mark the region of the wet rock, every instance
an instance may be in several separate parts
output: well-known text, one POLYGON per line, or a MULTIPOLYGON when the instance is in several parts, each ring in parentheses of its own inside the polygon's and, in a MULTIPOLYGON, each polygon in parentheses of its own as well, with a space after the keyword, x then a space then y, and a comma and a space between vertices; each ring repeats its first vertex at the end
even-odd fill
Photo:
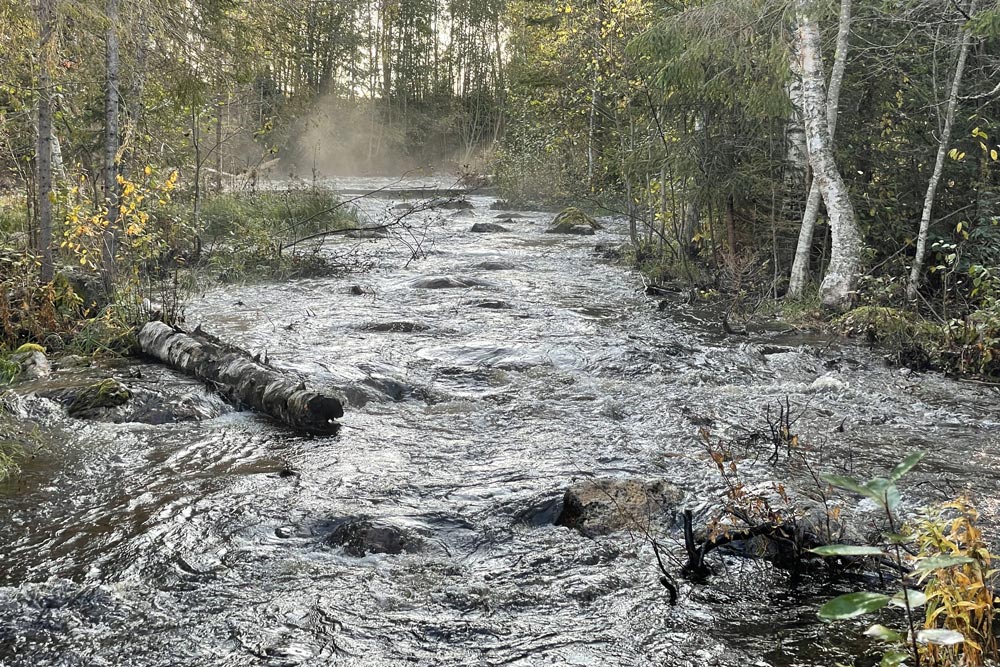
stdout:
POLYGON ((510 263, 499 261, 484 261, 475 266, 480 270, 491 271, 512 270, 518 267, 510 263))
POLYGON ((112 378, 108 378, 83 388, 70 403, 67 410, 69 416, 81 419, 88 419, 100 415, 105 409, 118 407, 128 402, 132 397, 132 392, 120 382, 112 378))
POLYGON ((498 224, 493 223, 481 222, 482 223, 477 223, 472 226, 469 231, 475 233, 497 233, 510 231, 509 229, 498 224))
POLYGON ((469 210, 474 208, 472 203, 464 199, 456 199, 452 200, 449 200, 434 206, 437 208, 451 210, 469 210))
POLYGON ((359 296, 366 294, 365 290, 361 286, 357 285, 353 285, 349 288, 348 292, 350 295, 359 296))
POLYGON ((581 225, 572 225, 568 226, 563 226, 550 228, 545 231, 548 233, 556 233, 570 235, 579 235, 583 236, 588 235, 594 235, 595 233, 593 228, 581 225))
POLYGON ((56 363, 56 367, 61 370, 68 369, 86 368, 91 365, 91 360, 89 358, 78 355, 66 355, 57 359, 56 363))
POLYGON ((33 380, 46 377, 52 373, 51 366, 44 352, 35 346, 25 349, 28 346, 23 346, 10 357, 10 361, 18 365, 20 369, 17 378, 20 380, 33 380))
POLYGON ((448 216, 451 219, 473 219, 475 216, 473 212, 468 210, 459 210, 452 213, 448 216))
POLYGON ((430 326, 419 322, 405 321, 390 321, 388 322, 377 322, 364 325, 362 329, 366 331, 380 333, 410 333, 430 330, 430 326))
POLYGON ((593 235, 594 231, 602 228, 598 222, 581 210, 575 207, 568 207, 559 213, 553 220, 551 225, 545 232, 552 233, 586 235, 593 235))
POLYGON ((130 380, 104 378, 96 381, 93 374, 86 371, 63 371, 46 379, 28 383, 19 388, 41 398, 56 402, 75 418, 114 423, 131 422, 154 424, 161 424, 212 419, 231 409, 219 396, 207 390, 202 383, 184 378, 178 378, 157 369, 144 367, 147 373, 140 373, 138 368, 118 369, 134 378, 130 380))
POLYGON ((599 478, 585 481, 570 487, 565 493, 562 511, 556 521, 556 525, 574 528, 588 536, 603 535, 626 529, 647 530, 651 523, 660 526, 672 526, 676 521, 677 508, 684 498, 684 493, 676 487, 662 480, 650 481, 632 478, 599 478))
POLYGON ((512 309, 512 307, 509 303, 499 300, 483 300, 470 300, 463 302, 463 305, 468 305, 479 308, 502 310, 512 309))
POLYGON ((477 287, 487 287, 491 285, 485 281, 466 277, 440 276, 431 276, 423 278, 417 279, 410 283, 411 287, 417 289, 449 289, 477 287))
POLYGON ((528 217, 524 215, 517 213, 503 213, 495 216, 495 219, 505 220, 510 221, 518 219, 524 219, 528 217))
POLYGON ((341 522, 325 540, 328 545, 342 548, 345 554, 354 557, 362 557, 368 554, 384 554, 397 555, 405 553, 418 553, 424 546, 424 540, 410 531, 393 525, 364 518, 349 518, 341 522))
POLYGON ((412 386, 389 377, 374 376, 370 376, 362 382, 366 385, 387 396, 393 401, 397 402, 402 401, 411 396, 416 396, 419 392, 412 386))

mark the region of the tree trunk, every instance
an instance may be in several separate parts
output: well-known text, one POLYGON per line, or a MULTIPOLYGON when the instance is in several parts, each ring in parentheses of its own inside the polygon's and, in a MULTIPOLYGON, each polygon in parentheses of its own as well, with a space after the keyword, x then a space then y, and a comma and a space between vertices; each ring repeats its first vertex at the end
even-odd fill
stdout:
POLYGON ((861 243, 855 215, 846 185, 836 165, 832 144, 822 62, 820 30, 814 17, 815 3, 811 0, 797 0, 798 25, 796 32, 798 51, 798 65, 801 69, 803 84, 803 115, 806 127, 808 148, 815 181, 822 195, 830 218, 831 238, 831 261, 820 288, 820 297, 824 306, 839 310, 849 308, 860 270, 861 243))
POLYGON ((334 434, 340 427, 334 420, 343 416, 344 412, 341 401, 336 397, 306 389, 305 384, 263 362, 253 359, 245 352, 197 331, 189 334, 157 320, 143 326, 138 337, 140 351, 213 386, 228 400, 254 408, 294 428, 313 434, 334 434))
POLYGON ((53 221, 52 202, 53 180, 52 167, 53 139, 52 116, 52 88, 50 68, 54 56, 55 36, 55 0, 39 0, 37 8, 40 31, 39 68, 39 100, 38 105, 36 159, 37 179, 38 249, 40 253, 39 279, 43 283, 51 282, 54 277, 54 268, 52 246, 52 227, 53 221))
POLYGON ((107 215, 106 226, 103 233, 102 258, 102 279, 106 295, 111 296, 116 275, 117 231, 121 201, 118 179, 119 123, 119 42, 117 33, 118 27, 118 0, 107 0, 106 9, 108 25, 106 36, 105 125, 104 150, 104 195, 107 207, 107 215))
MULTIPOLYGON (((224 103, 220 97, 216 105, 215 132, 215 172, 214 187, 216 195, 221 193, 223 188, 223 123, 224 103)), ((314 180, 315 178, 315 163, 314 165, 314 180)))
MULTIPOLYGON (((938 145, 934 168, 928 184, 923 205, 916 246, 916 250, 907 288, 907 298, 911 300, 916 298, 925 259, 927 238, 936 191, 942 176, 944 164, 948 149, 961 82, 972 38, 971 31, 960 29, 961 38, 958 57, 948 99, 944 123, 938 145)), ((966 15, 974 16, 977 0, 970 0, 966 15)))
MULTIPOLYGON (((809 279, 809 270, 814 231, 820 205, 821 195, 818 182, 814 179, 809 189, 790 277, 788 296, 800 297, 809 279)), ((839 95, 846 65, 852 14, 852 0, 841 0, 841 6, 834 64, 831 73, 826 105, 831 147, 835 136, 839 106, 839 95)), ((793 104, 801 104, 801 99, 797 100, 793 96, 793 104)), ((798 69, 798 64, 794 62, 793 71, 798 69)))

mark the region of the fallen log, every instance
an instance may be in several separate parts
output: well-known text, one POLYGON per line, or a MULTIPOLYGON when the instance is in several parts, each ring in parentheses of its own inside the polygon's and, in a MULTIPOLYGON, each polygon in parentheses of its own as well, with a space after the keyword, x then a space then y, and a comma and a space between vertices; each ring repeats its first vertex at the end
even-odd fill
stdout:
POLYGON ((334 434, 340 429, 335 420, 343 416, 344 412, 341 401, 336 397, 306 388, 304 382, 290 378, 288 374, 254 358, 244 351, 201 332, 187 332, 158 321, 151 321, 144 325, 138 335, 139 347, 144 354, 209 384, 228 400, 260 411, 296 429, 315 434, 334 434))

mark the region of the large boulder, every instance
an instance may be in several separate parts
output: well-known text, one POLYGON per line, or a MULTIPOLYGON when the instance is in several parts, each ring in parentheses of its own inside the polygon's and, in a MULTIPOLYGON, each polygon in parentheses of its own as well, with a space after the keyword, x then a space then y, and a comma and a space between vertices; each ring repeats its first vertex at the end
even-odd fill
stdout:
POLYGON ((586 235, 593 235, 595 230, 601 229, 600 224, 593 218, 581 210, 575 207, 568 207, 555 216, 550 227, 545 232, 552 233, 586 235))
POLYGON ((406 529, 365 518, 348 518, 339 523, 325 540, 328 545, 341 547, 346 555, 354 557, 361 557, 367 554, 384 554, 397 555, 405 553, 417 553, 424 547, 423 538, 406 529))
POLYGON ((632 530, 647 531, 654 527, 669 527, 676 523, 679 506, 684 498, 684 493, 677 487, 662 480, 644 480, 632 478, 597 478, 575 484, 566 491, 561 512, 555 524, 576 529, 588 536, 604 535, 621 530, 632 530))

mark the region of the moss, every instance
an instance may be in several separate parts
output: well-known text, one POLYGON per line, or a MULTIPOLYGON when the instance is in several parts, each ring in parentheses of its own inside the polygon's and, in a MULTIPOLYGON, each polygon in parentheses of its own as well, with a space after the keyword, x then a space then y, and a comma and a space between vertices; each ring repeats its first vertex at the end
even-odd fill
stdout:
POLYGON ((76 397, 68 408, 68 414, 73 417, 86 418, 103 409, 116 407, 122 405, 132 398, 132 394, 124 385, 111 377, 84 388, 76 397))
POLYGON ((46 351, 46 348, 40 345, 33 343, 25 343, 17 348, 14 352, 14 354, 18 354, 28 352, 39 352, 45 355, 46 351))
POLYGON ((602 228, 600 224, 593 218, 577 207, 570 206, 562 210, 553 220, 552 225, 548 231, 552 232, 567 233, 571 233, 574 227, 588 227, 595 230, 602 228))

